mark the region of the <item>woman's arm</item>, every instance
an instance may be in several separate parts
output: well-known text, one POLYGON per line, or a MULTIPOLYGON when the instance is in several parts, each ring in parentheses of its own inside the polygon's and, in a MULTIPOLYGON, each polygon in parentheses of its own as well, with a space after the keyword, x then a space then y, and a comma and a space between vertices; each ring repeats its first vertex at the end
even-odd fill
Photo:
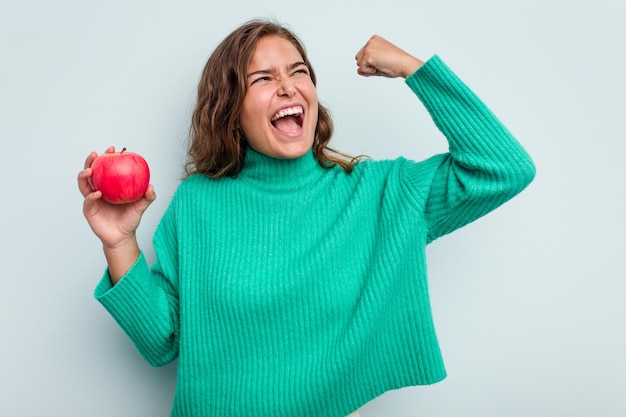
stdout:
POLYGON ((402 172, 407 198, 412 199, 417 209, 424 216, 429 232, 429 241, 442 236, 478 218, 507 201, 527 186, 535 176, 535 167, 530 157, 519 143, 477 96, 436 56, 424 63, 375 34, 356 55, 359 74, 365 76, 403 77, 428 110, 435 124, 448 140, 449 154, 439 155, 421 163, 407 161, 402 172))
POLYGON ((455 230, 493 210, 519 193, 532 181, 535 175, 535 167, 529 155, 511 133, 490 110, 442 61, 438 56, 434 56, 405 81, 422 102, 430 114, 435 124, 448 140, 449 153, 437 156, 414 166, 407 165, 404 181, 413 194, 426 189, 424 216, 429 228, 429 239, 431 240, 455 230))
MULTIPOLYGON (((94 151, 86 159, 84 168, 78 175, 78 187, 84 197, 83 212, 91 228, 102 243, 108 268, 95 291, 95 297, 109 312, 132 341, 146 361, 155 366, 166 364, 173 360, 178 354, 178 292, 175 284, 177 275, 176 250, 173 216, 167 216, 162 220, 155 236, 155 251, 157 255, 157 262, 150 268, 139 248, 136 237, 136 230, 143 214, 156 197, 151 184, 144 197, 135 203, 116 205, 105 202, 101 197, 101 193, 94 190, 91 184, 91 164, 97 155, 94 151), (166 234, 168 238, 161 239, 166 234)), ((110 147, 106 152, 114 152, 114 148, 110 147)))

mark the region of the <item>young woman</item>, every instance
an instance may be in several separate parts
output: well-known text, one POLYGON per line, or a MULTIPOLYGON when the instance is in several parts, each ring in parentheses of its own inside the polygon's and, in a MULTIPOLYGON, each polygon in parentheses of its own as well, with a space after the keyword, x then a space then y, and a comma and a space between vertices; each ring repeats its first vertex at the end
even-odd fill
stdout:
POLYGON ((355 56, 360 76, 402 77, 421 101, 449 142, 449 152, 417 163, 403 158, 389 161, 350 158, 327 147, 333 130, 330 114, 317 100, 315 74, 301 43, 289 29, 272 22, 254 20, 241 26, 224 39, 208 60, 199 85, 197 106, 193 115, 187 172, 153 236, 157 261, 149 268, 134 235, 143 213, 156 196, 151 186, 143 200, 125 206, 108 205, 90 185, 92 153, 77 178, 84 199, 84 214, 95 234, 101 239, 108 267, 94 294, 125 330, 145 359, 156 367, 178 358, 178 383, 171 416, 345 416, 385 391, 406 386, 435 383, 446 376, 432 320, 427 287, 425 245, 491 211, 521 191, 534 177, 534 166, 529 156, 501 123, 437 56, 423 62, 378 36, 373 36, 355 56))

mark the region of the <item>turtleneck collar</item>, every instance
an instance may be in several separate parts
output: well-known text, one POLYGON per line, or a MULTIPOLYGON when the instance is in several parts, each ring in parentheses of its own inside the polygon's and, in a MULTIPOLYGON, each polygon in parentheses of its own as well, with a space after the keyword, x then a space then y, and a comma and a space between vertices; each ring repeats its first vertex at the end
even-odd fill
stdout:
POLYGON ((325 169, 320 166, 311 148, 307 153, 300 157, 293 159, 279 159, 267 156, 248 147, 244 161, 244 167, 238 175, 237 179, 250 183, 260 188, 275 191, 294 191, 308 186, 316 182, 323 173, 325 169))

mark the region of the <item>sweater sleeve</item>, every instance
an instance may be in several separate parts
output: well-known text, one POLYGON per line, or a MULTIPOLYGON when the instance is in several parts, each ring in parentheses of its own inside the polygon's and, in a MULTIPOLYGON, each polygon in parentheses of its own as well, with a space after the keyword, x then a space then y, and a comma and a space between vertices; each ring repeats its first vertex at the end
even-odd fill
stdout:
POLYGON ((165 365, 175 359, 178 353, 179 317, 178 318, 179 305, 177 283, 178 270, 174 214, 171 205, 160 222, 154 237, 154 244, 157 260, 150 269, 142 252, 137 261, 115 286, 112 286, 108 270, 95 290, 94 296, 109 312, 132 341, 144 359, 153 366, 165 365))
POLYGON ((434 56, 405 81, 423 103, 438 128, 448 140, 449 150, 448 154, 438 155, 420 163, 406 161, 403 171, 403 179, 408 192, 420 207, 427 225, 429 242, 455 230, 475 220, 498 207, 523 190, 535 177, 535 167, 530 157, 519 143, 483 103, 443 62, 438 56, 434 56))

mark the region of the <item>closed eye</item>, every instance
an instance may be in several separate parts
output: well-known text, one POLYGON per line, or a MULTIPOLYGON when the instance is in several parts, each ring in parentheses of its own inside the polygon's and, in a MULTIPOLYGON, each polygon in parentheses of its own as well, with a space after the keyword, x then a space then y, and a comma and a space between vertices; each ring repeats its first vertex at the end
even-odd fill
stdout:
MULTIPOLYGON (((255 71, 247 75, 247 79, 252 79, 250 85, 272 81, 275 75, 275 71, 268 69, 262 69, 264 70, 255 71)), ((291 77, 296 75, 300 76, 303 75, 310 76, 310 72, 308 66, 303 62, 297 62, 288 66, 287 70, 291 77)))
POLYGON ((303 63, 296 63, 293 71, 292 74, 302 74, 309 75, 309 71, 307 66, 303 63))
POLYGON ((251 85, 259 82, 263 82, 270 81, 270 77, 268 76, 262 76, 264 77, 259 77, 253 80, 250 84, 251 85))

